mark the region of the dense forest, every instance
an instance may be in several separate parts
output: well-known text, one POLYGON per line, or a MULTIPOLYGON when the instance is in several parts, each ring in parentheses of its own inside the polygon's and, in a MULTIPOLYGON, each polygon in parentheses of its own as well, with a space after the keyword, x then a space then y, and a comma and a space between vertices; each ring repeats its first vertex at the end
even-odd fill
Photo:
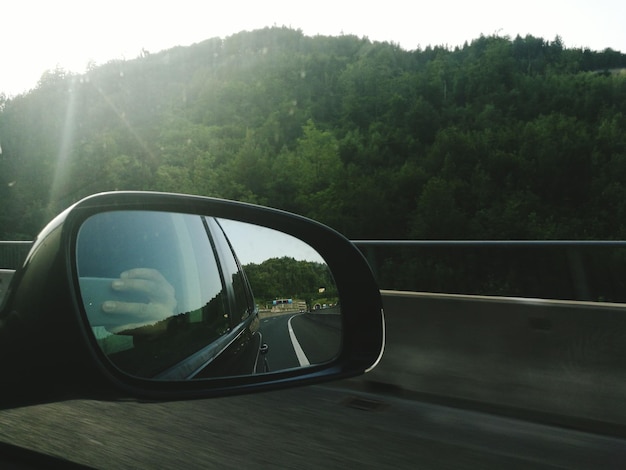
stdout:
POLYGON ((19 96, 0 98, 0 239, 31 239, 49 218, 81 197, 99 191, 133 189, 191 193, 259 203, 292 211, 320 220, 351 238, 461 239, 626 239, 626 54, 609 49, 602 51, 566 47, 560 38, 482 36, 457 48, 434 46, 407 51, 396 45, 350 36, 308 37, 298 30, 274 27, 230 36, 98 66, 80 75, 58 70, 45 72, 36 88, 19 96))

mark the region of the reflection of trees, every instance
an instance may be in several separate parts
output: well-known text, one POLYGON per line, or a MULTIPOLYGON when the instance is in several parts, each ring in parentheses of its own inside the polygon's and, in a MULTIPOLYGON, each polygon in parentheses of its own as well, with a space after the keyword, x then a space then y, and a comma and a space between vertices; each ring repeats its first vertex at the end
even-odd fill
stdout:
POLYGON ((210 301, 202 307, 202 323, 206 325, 216 338, 228 331, 230 325, 229 324, 228 318, 225 314, 223 291, 218 294, 210 301))
POLYGON ((175 365, 208 345, 229 331, 230 327, 229 321, 224 305, 226 297, 222 291, 203 306, 192 311, 179 314, 152 324, 124 331, 123 335, 129 335, 133 337, 133 348, 111 354, 110 358, 123 372, 142 377, 151 377, 175 365))
POLYGON ((267 301, 280 298, 306 299, 309 303, 322 297, 326 299, 336 298, 337 292, 335 283, 326 264, 308 261, 298 261, 290 257, 268 259, 260 264, 251 263, 245 266, 245 271, 257 301, 267 301), (320 288, 324 288, 324 292, 320 292, 320 288))

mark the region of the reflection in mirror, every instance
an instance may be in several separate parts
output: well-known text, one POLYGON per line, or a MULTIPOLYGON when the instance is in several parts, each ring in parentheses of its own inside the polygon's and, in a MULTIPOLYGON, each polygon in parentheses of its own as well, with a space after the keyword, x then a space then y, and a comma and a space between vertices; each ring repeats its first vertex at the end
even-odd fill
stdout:
POLYGON ((80 293, 90 327, 102 351, 120 370, 135 376, 165 380, 181 380, 254 374, 308 366, 330 361, 339 354, 341 346, 341 321, 338 293, 329 268, 317 252, 299 239, 262 226, 205 216, 152 211, 112 211, 93 215, 82 224, 77 237, 76 260, 80 293))

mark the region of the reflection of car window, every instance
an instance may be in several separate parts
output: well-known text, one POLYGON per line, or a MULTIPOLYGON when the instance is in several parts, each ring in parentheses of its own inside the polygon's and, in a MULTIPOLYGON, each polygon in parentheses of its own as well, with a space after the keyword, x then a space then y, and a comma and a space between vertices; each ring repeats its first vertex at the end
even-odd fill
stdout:
MULTIPOLYGON (((176 309, 170 317, 155 324, 135 329, 124 335, 107 332, 90 318, 96 336, 103 350, 121 370, 139 376, 153 376, 178 364, 209 345, 232 328, 227 312, 238 311, 227 308, 228 300, 215 250, 228 245, 221 232, 219 241, 212 243, 203 219, 198 216, 140 211, 121 211, 94 215, 81 228, 77 244, 77 258, 79 281, 86 276, 115 279, 125 270, 140 267, 148 267, 166 272, 170 283, 175 287, 177 304, 176 309)), ((231 254, 226 259, 230 269, 234 261, 231 254)))
MULTIPOLYGON (((210 330, 204 340, 207 343, 222 335, 228 330, 223 285, 216 256, 208 237, 206 228, 200 217, 188 216, 186 227, 190 238, 187 247, 191 248, 188 259, 193 265, 193 273, 188 273, 189 282, 199 280, 200 295, 196 302, 190 303, 188 311, 190 323, 204 323, 210 330)), ((202 341, 201 337, 197 338, 202 341)))
POLYGON ((208 222, 221 255, 223 262, 224 281, 230 284, 228 288, 232 290, 231 321, 232 327, 236 325, 247 318, 252 310, 253 302, 243 272, 234 255, 231 247, 221 227, 214 219, 209 219, 208 222))
POLYGON ((102 213, 89 217, 81 227, 77 253, 79 276, 84 277, 118 278, 121 272, 138 267, 157 269, 167 279, 171 282, 177 277, 180 257, 177 248, 175 231, 171 215, 158 212, 140 211, 115 211, 102 213))

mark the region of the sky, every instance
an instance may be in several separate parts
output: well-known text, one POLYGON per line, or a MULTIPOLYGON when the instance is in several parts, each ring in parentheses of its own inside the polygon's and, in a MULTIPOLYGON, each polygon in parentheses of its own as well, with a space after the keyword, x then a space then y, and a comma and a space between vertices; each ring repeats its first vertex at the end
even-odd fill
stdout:
POLYGON ((179 45, 185 46, 215 37, 226 37, 244 30, 252 30, 275 25, 301 29, 306 36, 352 34, 373 40, 394 42, 408 50, 434 45, 456 46, 481 36, 495 34, 512 37, 529 34, 551 40, 560 35, 566 47, 587 47, 593 50, 602 50, 609 47, 626 53, 626 2, 622 0, 529 0, 514 2, 499 0, 454 0, 425 2, 417 0, 311 0, 306 2, 294 0, 148 0, 2 0, 0 10, 0 92, 9 96, 25 92, 35 87, 43 72, 59 67, 75 73, 83 73, 89 64, 100 65, 112 60, 136 58, 144 49, 152 53, 179 45))

